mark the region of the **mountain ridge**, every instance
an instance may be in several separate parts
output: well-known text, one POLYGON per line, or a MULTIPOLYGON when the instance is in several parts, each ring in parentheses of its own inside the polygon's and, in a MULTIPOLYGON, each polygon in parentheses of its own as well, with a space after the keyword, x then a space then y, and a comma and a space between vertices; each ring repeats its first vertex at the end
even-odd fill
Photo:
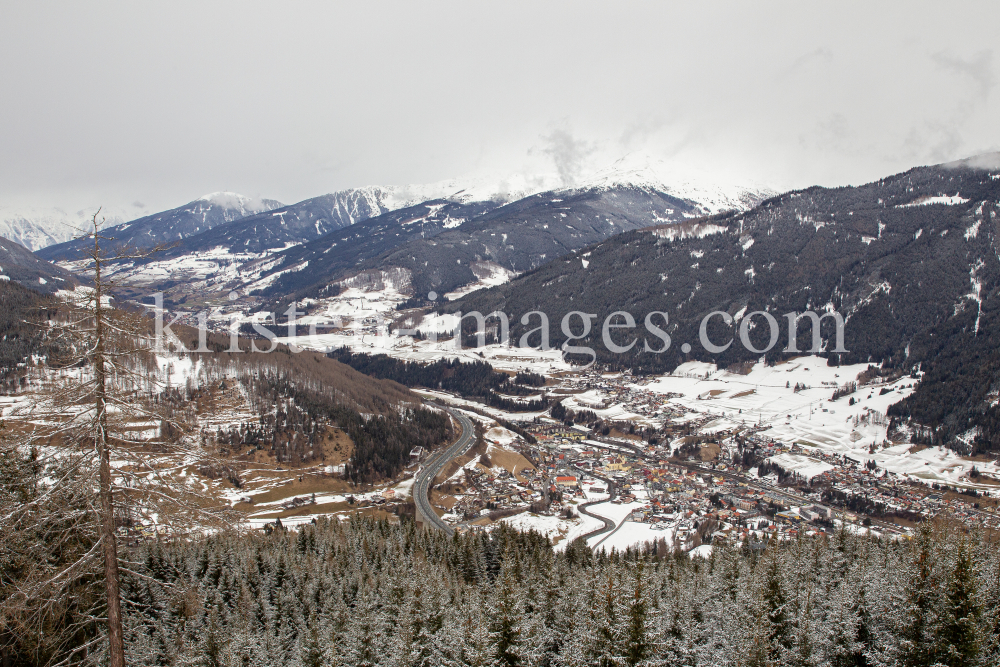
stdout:
POLYGON ((62 268, 42 259, 23 246, 0 236, 0 280, 18 283, 25 287, 44 293, 50 293, 63 289, 71 289, 78 284, 77 278, 62 268))
MULTIPOLYGON (((274 200, 251 198, 229 192, 218 192, 203 196, 178 207, 115 225, 103 227, 102 231, 107 247, 126 246, 138 249, 171 243, 210 229, 214 226, 256 213, 280 207, 281 203, 274 200)), ((85 259, 85 250, 91 243, 85 239, 76 239, 43 248, 39 252, 39 256, 50 261, 72 261, 85 259)))
MULTIPOLYGON (((897 407, 895 417, 912 418, 934 430, 936 438, 953 439, 976 428, 989 447, 1000 447, 1000 416, 989 398, 1000 386, 1000 278, 1000 174, 965 163, 919 167, 859 187, 809 188, 772 197, 749 211, 714 215, 680 225, 668 224, 629 231, 529 271, 507 284, 480 291, 438 308, 439 312, 504 311, 511 319, 512 339, 528 329, 519 323, 520 315, 538 309, 548 314, 552 347, 567 341, 557 324, 570 310, 597 314, 595 329, 581 345, 591 345, 599 363, 644 372, 667 372, 687 359, 714 362, 721 368, 766 357, 771 364, 787 357, 788 334, 784 313, 838 311, 845 317, 845 354, 822 353, 834 364, 868 362, 881 368, 923 373, 922 388, 897 407), (777 344, 765 355, 744 347, 736 331, 747 312, 768 311, 779 321, 777 344), (602 344, 600 324, 618 309, 632 312, 638 322, 639 344, 627 354, 613 353, 602 344), (643 316, 654 311, 667 313, 673 346, 661 354, 647 353, 641 341, 643 316), (715 310, 734 318, 728 327, 720 315, 707 319, 708 340, 734 343, 716 354, 700 345, 700 325, 715 310), (679 350, 681 343, 693 345, 689 354, 679 350)), ((747 336, 756 351, 767 348, 769 328, 759 315, 747 336)), ((800 350, 811 342, 811 325, 806 319, 798 327, 800 350)), ((820 326, 825 350, 831 350, 832 317, 820 326)), ((650 338, 652 348, 659 349, 660 341, 650 338)))

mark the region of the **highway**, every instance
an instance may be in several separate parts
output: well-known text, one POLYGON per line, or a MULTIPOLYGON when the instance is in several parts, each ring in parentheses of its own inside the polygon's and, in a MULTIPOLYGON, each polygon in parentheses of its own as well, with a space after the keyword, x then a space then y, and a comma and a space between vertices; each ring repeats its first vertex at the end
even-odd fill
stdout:
POLYGON ((437 453, 430 457, 417 473, 412 490, 418 520, 422 522, 425 527, 431 527, 445 531, 449 535, 455 534, 454 528, 449 525, 438 516, 431 505, 429 498, 429 492, 434 478, 439 474, 446 464, 454 458, 463 454, 475 444, 475 429, 470 419, 462 413, 448 408, 444 408, 455 418, 461 429, 461 433, 456 442, 446 449, 437 453))

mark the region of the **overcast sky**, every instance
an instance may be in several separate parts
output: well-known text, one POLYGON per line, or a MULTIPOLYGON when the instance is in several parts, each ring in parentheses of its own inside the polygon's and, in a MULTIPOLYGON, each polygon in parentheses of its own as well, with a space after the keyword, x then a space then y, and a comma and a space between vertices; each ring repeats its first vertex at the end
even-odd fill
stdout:
POLYGON ((291 201, 359 185, 432 182, 465 175, 551 172, 560 167, 584 174, 634 150, 780 188, 861 183, 908 168, 1000 149, 1000 3, 741 2, 495 2, 357 2, 355 11, 329 2, 57 3, 0 0, 0 206, 124 204, 138 202, 158 210, 178 205, 211 191, 227 190, 291 201))

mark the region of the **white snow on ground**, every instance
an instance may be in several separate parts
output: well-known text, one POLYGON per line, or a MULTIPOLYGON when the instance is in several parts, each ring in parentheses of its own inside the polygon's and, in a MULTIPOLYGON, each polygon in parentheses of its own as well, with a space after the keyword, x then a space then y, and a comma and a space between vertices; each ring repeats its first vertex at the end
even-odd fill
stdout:
MULTIPOLYGON (((463 399, 447 392, 416 388, 410 389, 419 395, 434 399, 438 399, 453 407, 466 407, 489 415, 494 418, 499 418, 516 421, 529 420, 547 413, 547 411, 535 412, 522 412, 512 413, 469 400, 463 399)), ((487 425, 491 424, 493 420, 488 420, 481 415, 471 411, 466 412, 469 417, 480 421, 487 425)))
POLYGON ((201 364, 201 360, 192 356, 156 355, 157 365, 167 387, 183 386, 189 378, 196 382, 201 364))
POLYGON ((406 498, 410 497, 412 491, 412 487, 415 481, 415 477, 411 477, 396 485, 394 488, 396 494, 396 498, 406 498))
POLYGON ((629 521, 625 519, 634 510, 643 507, 646 501, 645 490, 634 490, 637 500, 631 504, 607 502, 592 506, 587 510, 596 515, 608 518, 615 522, 615 527, 612 531, 588 538, 588 545, 594 549, 614 550, 623 551, 626 547, 634 546, 664 538, 669 542, 673 539, 676 525, 661 523, 657 524, 629 521))
POLYGON ((834 466, 802 455, 787 453, 783 453, 768 459, 770 462, 777 465, 787 472, 793 472, 808 480, 827 471, 834 469, 834 466))
MULTIPOLYGON (((638 380, 634 387, 664 394, 675 393, 666 402, 684 409, 688 414, 677 420, 714 417, 700 429, 705 432, 744 425, 768 426, 764 436, 785 443, 796 443, 806 449, 806 455, 783 454, 775 459, 787 470, 794 470, 806 476, 820 475, 829 465, 807 455, 812 450, 841 455, 860 462, 874 460, 878 467, 928 483, 937 482, 985 490, 990 487, 961 478, 969 473, 975 463, 963 459, 952 451, 938 447, 918 451, 909 443, 884 448, 888 421, 885 416, 888 407, 912 393, 919 380, 906 376, 890 383, 860 386, 854 394, 830 400, 837 387, 851 381, 867 368, 867 364, 836 367, 827 366, 824 359, 809 356, 799 358, 768 367, 758 362, 746 376, 717 370, 713 365, 694 362, 683 364, 673 374, 649 380, 638 380), (795 392, 796 384, 806 387, 795 392)), ((988 463, 976 463, 981 472, 1000 477, 1000 468, 988 463)))
POLYGON ((518 440, 519 436, 515 433, 503 427, 498 426, 494 426, 487 431, 484 436, 487 441, 505 448, 518 440))
POLYGON ((564 549, 567 544, 578 536, 600 526, 600 522, 588 517, 566 519, 559 516, 548 516, 536 515, 528 512, 524 512, 499 520, 504 524, 523 532, 534 530, 554 541, 558 539, 556 549, 564 549))
POLYGON ((607 491, 607 485, 604 481, 582 480, 581 483, 585 498, 587 502, 591 502, 601 500, 606 500, 610 497, 607 491), (603 491, 599 493, 593 489, 603 489, 603 491))
MULTIPOLYGON (((591 506, 588 511, 596 515, 611 519, 618 525, 635 509, 642 507, 643 503, 638 500, 634 503, 628 504, 623 503, 617 504, 610 501, 591 506)), ((596 541, 605 536, 599 536, 596 541)))
POLYGON ((580 515, 575 520, 578 522, 565 534, 564 539, 555 545, 556 551, 564 550, 567 545, 578 538, 601 527, 603 525, 601 521, 584 515, 580 515))
POLYGON ((728 227, 710 223, 693 223, 691 224, 684 223, 680 224, 673 224, 665 227, 655 228, 651 230, 657 236, 671 240, 690 238, 701 238, 709 235, 721 233, 727 231, 728 227))
MULTIPOLYGON (((413 331, 420 330, 426 337, 422 340, 416 340, 409 335, 386 334, 386 328, 389 312, 388 304, 371 301, 367 295, 363 304, 359 297, 353 301, 355 309, 352 322, 343 321, 344 328, 323 334, 322 323, 317 324, 317 334, 276 338, 281 343, 291 343, 301 348, 324 351, 346 346, 357 352, 373 354, 383 353, 398 359, 428 363, 443 358, 456 358, 466 362, 485 360, 499 371, 528 371, 542 374, 572 370, 573 366, 563 360, 562 351, 555 349, 546 351, 530 348, 524 349, 511 345, 491 345, 480 348, 457 348, 454 340, 433 341, 427 334, 434 331, 452 331, 456 320, 454 316, 431 316, 410 326, 413 331), (364 318, 382 316, 382 324, 364 325, 364 318)), ((307 316, 300 321, 305 326, 316 322, 307 316)), ((340 311, 335 309, 330 316, 340 311)))
POLYGON ((182 280, 190 282, 207 281, 203 286, 208 287, 212 284, 222 285, 233 281, 250 282, 256 277, 252 272, 243 271, 241 267, 252 260, 263 258, 268 253, 245 253, 233 252, 228 248, 221 246, 200 252, 196 255, 184 255, 176 258, 162 260, 136 266, 130 263, 125 263, 111 266, 113 276, 124 283, 137 286, 167 280, 182 280))
POLYGON ((661 530, 654 529, 654 524, 627 521, 622 524, 611 533, 592 538, 590 542, 592 547, 605 550, 609 552, 613 549, 619 551, 623 551, 629 547, 635 547, 642 544, 664 538, 669 542, 673 536, 673 530, 669 528, 661 530), (607 539, 602 540, 607 535, 607 539))
POLYGON ((936 204, 951 205, 963 204, 970 201, 957 195, 952 196, 929 196, 921 197, 907 204, 898 205, 897 208, 901 208, 936 204))
POLYGON ((696 362, 682 364, 672 375, 662 376, 652 381, 637 383, 636 387, 660 393, 678 393, 668 401, 698 414, 718 417, 717 427, 759 424, 769 426, 768 436, 780 441, 791 442, 846 453, 866 448, 874 442, 881 443, 885 436, 884 415, 889 406, 913 392, 917 379, 905 377, 887 386, 863 386, 853 395, 830 401, 837 386, 856 380, 858 374, 867 369, 867 364, 836 367, 827 366, 825 359, 809 356, 780 363, 772 367, 757 363, 746 376, 718 370, 713 365, 696 362), (807 387, 799 391, 794 389, 797 384, 807 387), (856 404, 848 405, 852 397, 856 404))
POLYGON ((478 280, 444 295, 446 300, 455 300, 463 297, 477 290, 500 285, 507 283, 518 274, 492 262, 475 262, 472 267, 473 273, 477 276, 478 280))
POLYGON ((694 557, 708 558, 711 556, 713 547, 710 545, 701 545, 696 547, 689 552, 690 557, 694 557))

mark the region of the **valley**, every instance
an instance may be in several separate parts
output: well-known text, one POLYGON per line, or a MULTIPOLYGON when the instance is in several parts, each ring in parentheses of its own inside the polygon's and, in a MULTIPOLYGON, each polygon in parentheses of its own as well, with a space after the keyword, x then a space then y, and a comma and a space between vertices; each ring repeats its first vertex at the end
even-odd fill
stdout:
MULTIPOLYGON (((761 190, 717 190, 689 184, 654 191, 648 170, 619 170, 571 192, 530 193, 517 200, 477 200, 476 190, 419 204, 381 188, 329 195, 284 208, 225 193, 118 228, 116 239, 156 224, 160 235, 177 220, 180 242, 153 259, 109 264, 118 300, 150 307, 149 294, 160 289, 170 326, 189 331, 174 339, 172 356, 157 356, 154 385, 211 406, 189 414, 186 442, 261 442, 245 449, 210 444, 204 454, 222 459, 208 466, 189 453, 159 456, 152 466, 249 527, 302 524, 324 516, 410 516, 450 532, 486 529, 502 524, 541 531, 561 547, 586 534, 589 547, 622 550, 660 541, 688 551, 711 543, 829 531, 848 524, 861 531, 906 535, 917 520, 948 518, 988 526, 1000 473, 995 457, 985 453, 982 426, 948 431, 906 418, 901 409, 932 389, 927 331, 903 323, 903 339, 870 347, 886 299, 902 299, 894 317, 926 317, 941 329, 936 303, 896 288, 904 265, 927 228, 950 267, 919 270, 918 276, 951 276, 956 253, 971 253, 977 308, 971 334, 993 332, 982 281, 994 272, 980 245, 993 242, 993 174, 958 164, 909 172, 847 193, 795 192, 759 202, 761 190), (451 410, 453 434, 448 449, 401 451, 376 474, 363 472, 344 417, 320 417, 295 381, 281 380, 280 403, 263 405, 249 393, 246 361, 221 360, 219 350, 249 349, 343 360, 388 359, 409 365, 447 363, 488 368, 495 387, 470 394, 402 379, 432 411, 451 410), (761 340, 758 329, 741 320, 749 310, 805 309, 826 300, 826 309, 845 308, 847 354, 745 353, 761 340), (609 305, 662 314, 662 330, 646 319, 646 349, 652 332, 666 344, 658 354, 613 353, 608 333, 576 336, 576 357, 559 348, 569 344, 562 316, 569 304, 598 314, 597 330, 609 305), (316 421, 306 458, 282 460, 277 435, 247 427, 302 408, 316 421), (541 308, 549 317, 549 332, 527 345, 520 314, 541 308), (772 268, 780 260, 810 279, 804 292, 789 292, 772 268), (506 312, 511 334, 505 343, 496 316, 480 330, 471 312, 506 312), (207 328, 216 353, 194 352, 197 327, 207 328), (726 353, 709 353, 709 340, 725 341, 724 317, 734 329, 726 353), (714 308, 720 316, 697 334, 692 320, 714 308), (602 223, 584 234, 579 224, 594 214, 602 223), (536 387, 508 383, 513 377, 538 378, 536 387), (471 252, 484 236, 501 242, 471 252), (852 285, 820 268, 846 271, 852 285), (560 246, 551 262, 545 249, 550 241, 560 246), (583 349, 591 349, 591 365, 580 365, 583 349), (525 243, 533 260, 517 259, 525 243), (199 215, 210 230, 191 228, 199 215), (443 271, 445 251, 457 261, 443 271)), ((71 244, 44 251, 67 269, 86 284, 89 269, 71 244)), ((25 390, 7 400, 4 417, 14 420, 44 373, 30 372, 25 390)), ((798 340, 834 344, 826 324, 814 332, 808 320, 798 326, 798 340)), ((143 535, 165 529, 170 521, 154 511, 141 521, 143 535)), ((967 296, 956 283, 954 322, 970 318, 967 296)), ((798 352, 783 329, 778 342, 798 352)))

